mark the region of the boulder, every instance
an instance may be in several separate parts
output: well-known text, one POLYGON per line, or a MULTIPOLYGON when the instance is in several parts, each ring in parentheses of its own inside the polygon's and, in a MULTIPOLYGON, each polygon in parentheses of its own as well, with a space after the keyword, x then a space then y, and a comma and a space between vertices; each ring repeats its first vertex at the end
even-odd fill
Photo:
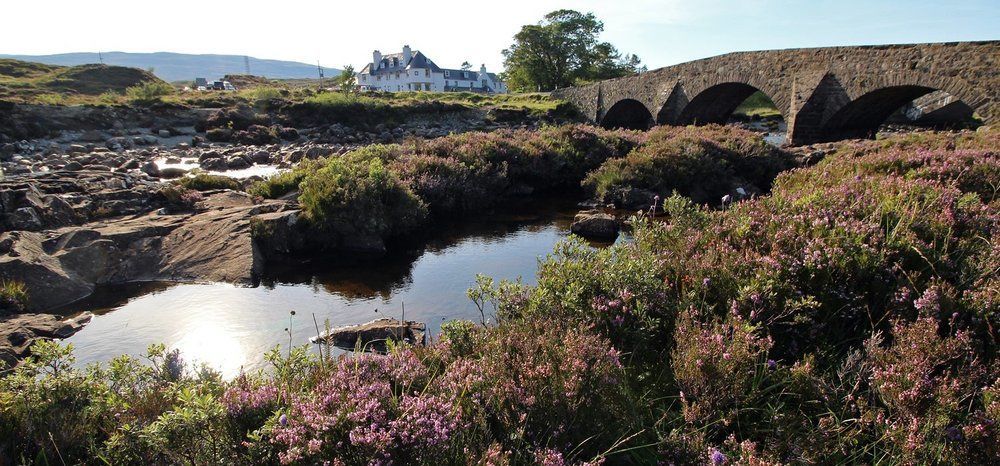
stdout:
POLYGON ((264 150, 259 150, 253 152, 250 156, 252 161, 257 164, 267 164, 271 162, 271 155, 268 151, 264 150))
POLYGON ((614 240, 618 235, 620 230, 620 226, 617 220, 613 215, 593 210, 578 213, 574 218, 571 228, 572 233, 576 234, 585 238, 603 240, 614 240))
POLYGON ((130 159, 117 166, 121 170, 128 170, 137 169, 141 167, 140 162, 136 159, 130 159))
POLYGON ((174 167, 167 167, 160 170, 160 174, 159 177, 165 179, 174 179, 179 178, 185 176, 188 172, 188 170, 182 168, 174 167))
POLYGON ((229 168, 227 161, 220 156, 219 158, 215 158, 205 159, 200 161, 200 167, 205 170, 218 171, 223 171, 229 168))
POLYGON ((341 348, 351 350, 359 347, 366 351, 384 352, 386 348, 386 341, 406 342, 415 345, 424 345, 426 341, 425 337, 426 327, 424 323, 409 321, 402 322, 393 318, 381 318, 363 324, 338 327, 311 338, 310 341, 317 344, 328 344, 341 348))
POLYGON ((250 125, 247 129, 234 132, 232 136, 233 142, 241 144, 252 145, 265 145, 280 142, 279 135, 279 127, 269 127, 261 125, 250 125))
POLYGON ((158 166, 153 162, 147 162, 140 167, 140 170, 144 173, 150 176, 155 178, 160 176, 160 170, 158 166))
POLYGON ((230 169, 240 169, 249 167, 251 164, 247 159, 241 156, 233 156, 226 160, 226 166, 230 169))

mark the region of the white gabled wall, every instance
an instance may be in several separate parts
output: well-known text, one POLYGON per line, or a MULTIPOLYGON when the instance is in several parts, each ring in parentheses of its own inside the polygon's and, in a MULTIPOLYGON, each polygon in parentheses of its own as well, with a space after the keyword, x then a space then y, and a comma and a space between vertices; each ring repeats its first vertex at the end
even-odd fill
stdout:
MULTIPOLYGON (((427 69, 421 68, 404 70, 398 73, 394 72, 377 75, 358 73, 355 77, 355 82, 360 86, 373 90, 379 90, 391 92, 416 91, 414 90, 441 92, 447 88, 479 90, 483 89, 483 79, 487 79, 487 85, 498 93, 506 93, 507 89, 504 84, 493 79, 486 73, 485 66, 481 66, 479 72, 469 70, 467 78, 462 78, 460 73, 452 73, 447 78, 443 72, 436 72, 427 73, 427 69), (430 83, 430 90, 426 85, 430 83)), ((380 65, 381 53, 374 51, 372 67, 380 65)), ((409 52, 409 47, 404 45, 404 56, 409 52)))

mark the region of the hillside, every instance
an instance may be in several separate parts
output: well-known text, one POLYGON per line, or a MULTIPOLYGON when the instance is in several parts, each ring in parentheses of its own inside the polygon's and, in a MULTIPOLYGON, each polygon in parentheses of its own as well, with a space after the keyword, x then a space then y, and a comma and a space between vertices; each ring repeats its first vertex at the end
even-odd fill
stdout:
POLYGON ((59 103, 63 102, 67 96, 79 95, 88 96, 97 96, 109 91, 121 94, 126 88, 147 82, 156 82, 161 80, 149 72, 134 68, 94 64, 67 67, 40 64, 9 59, 0 59, 0 99, 19 101, 46 101, 46 96, 53 97, 58 96, 59 103))
MULTIPOLYGON (((4 55, 0 54, 0 58, 8 58, 51 65, 67 66, 100 63, 102 58, 104 64, 152 70, 159 78, 168 81, 192 80, 197 77, 216 79, 228 74, 246 74, 245 60, 243 55, 219 55, 211 54, 201 55, 164 52, 148 53, 107 52, 100 56, 96 53, 71 53, 48 55, 4 55)), ((250 74, 271 78, 317 78, 317 65, 298 62, 262 59, 249 57, 250 74)), ((332 77, 339 74, 340 70, 332 68, 325 68, 326 77, 332 77)))

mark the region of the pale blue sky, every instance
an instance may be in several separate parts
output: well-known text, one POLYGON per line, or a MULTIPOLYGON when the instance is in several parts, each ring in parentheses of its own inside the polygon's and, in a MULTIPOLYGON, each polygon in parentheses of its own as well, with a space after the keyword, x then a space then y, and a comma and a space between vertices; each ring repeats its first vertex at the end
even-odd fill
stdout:
POLYGON ((159 3, 128 0, 34 0, 3 3, 4 28, 0 28, 0 53, 35 54, 88 51, 174 52, 244 54, 262 58, 287 59, 336 67, 352 63, 358 68, 371 59, 372 49, 395 53, 405 43, 425 52, 441 66, 455 67, 466 60, 498 71, 502 62, 501 53, 521 25, 538 21, 543 14, 562 7, 594 12, 606 25, 604 37, 624 52, 636 53, 651 68, 733 51, 837 45, 955 41, 1000 39, 1000 0, 685 0, 509 0, 423 1, 378 0, 366 2, 301 0, 217 2, 202 0, 171 0, 159 3))

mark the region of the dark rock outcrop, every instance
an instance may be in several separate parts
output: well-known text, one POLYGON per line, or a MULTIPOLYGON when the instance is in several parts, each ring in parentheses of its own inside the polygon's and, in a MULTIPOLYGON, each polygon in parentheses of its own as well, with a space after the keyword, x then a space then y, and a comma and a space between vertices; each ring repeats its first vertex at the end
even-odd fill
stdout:
POLYGON ((594 210, 577 213, 570 228, 573 233, 586 238, 602 240, 614 240, 618 235, 620 230, 620 226, 617 220, 613 215, 594 210))

